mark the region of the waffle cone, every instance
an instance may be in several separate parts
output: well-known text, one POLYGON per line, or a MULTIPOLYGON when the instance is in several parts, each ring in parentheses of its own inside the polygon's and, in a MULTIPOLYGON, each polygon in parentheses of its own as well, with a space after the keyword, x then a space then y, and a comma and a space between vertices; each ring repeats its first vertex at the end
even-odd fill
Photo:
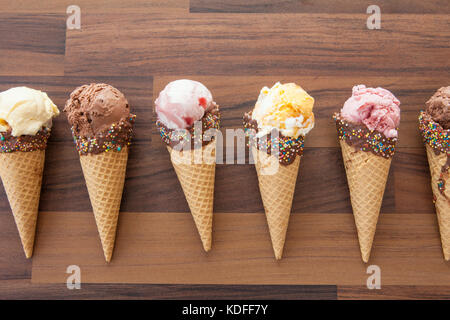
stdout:
POLYGON ((426 148, 430 170, 431 176, 431 184, 435 200, 435 206, 438 220, 443 252, 445 260, 450 261, 450 180, 447 175, 445 182, 446 187, 444 191, 445 196, 439 191, 438 184, 442 168, 446 164, 447 156, 444 152, 436 155, 432 148, 426 143, 426 148))
POLYGON ((213 205, 214 195, 215 169, 216 162, 215 158, 216 142, 214 141, 201 148, 201 150, 177 151, 168 146, 168 150, 170 154, 172 163, 181 185, 202 242, 205 252, 211 250, 212 236, 213 205), (199 155, 203 155, 201 163, 194 163, 195 158, 199 159, 199 155))
POLYGON ((128 148, 124 147, 122 151, 118 152, 114 151, 97 154, 81 155, 80 160, 91 203, 102 245, 106 261, 110 262, 113 252, 118 218, 122 196, 128 157, 128 148))
POLYGON ((346 171, 354 217, 357 229, 362 259, 366 264, 369 259, 378 219, 387 180, 391 163, 391 158, 387 159, 369 152, 360 151, 355 149, 344 141, 340 140, 344 164, 346 171))
POLYGON ((29 258, 32 256, 39 205, 42 178, 45 159, 45 151, 43 150, 28 152, 22 152, 0 153, 0 174, 18 230, 26 257, 29 258))
POLYGON ((264 207, 275 257, 278 260, 282 258, 283 251, 289 220, 295 188, 300 161, 300 157, 298 155, 293 163, 286 166, 278 164, 278 158, 268 155, 267 152, 252 148, 253 157, 255 161, 255 167, 257 172, 260 192, 264 207))

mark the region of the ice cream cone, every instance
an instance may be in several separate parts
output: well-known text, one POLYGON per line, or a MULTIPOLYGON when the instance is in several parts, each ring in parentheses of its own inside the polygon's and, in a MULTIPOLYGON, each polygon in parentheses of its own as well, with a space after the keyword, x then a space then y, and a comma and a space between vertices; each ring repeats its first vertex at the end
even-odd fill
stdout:
POLYGON ((255 166, 258 176, 260 192, 264 207, 275 257, 278 261, 282 256, 289 220, 295 188, 298 172, 300 160, 300 156, 296 156, 294 162, 288 165, 282 165, 278 163, 278 158, 268 155, 266 151, 262 151, 252 147, 252 151, 255 162, 255 166))
POLYGON ((59 115, 59 110, 45 92, 27 87, 14 87, 0 93, 0 174, 19 233, 25 254, 27 258, 32 257, 35 234, 45 157, 45 151, 52 127, 52 118, 59 115))
POLYGON ((27 258, 32 256, 39 205, 42 178, 45 158, 45 150, 36 150, 38 151, 23 152, 0 153, 0 174, 19 233, 24 251, 27 258))
POLYGON ((292 204, 305 137, 314 126, 314 115, 313 111, 314 99, 300 86, 295 83, 283 83, 277 82, 271 88, 263 87, 260 92, 254 108, 251 112, 244 114, 244 127, 255 163, 255 168, 257 172, 260 192, 264 207, 275 258, 278 260, 282 258, 292 204), (271 151, 275 148, 279 150, 276 154, 271 151))
POLYGON ((125 178, 128 155, 128 147, 131 143, 135 119, 135 115, 130 113, 130 105, 122 92, 110 85, 103 83, 92 83, 77 87, 70 95, 64 108, 71 128, 75 144, 80 156, 80 160, 104 253, 106 261, 110 262, 113 253, 117 224, 125 178))
POLYGON ((344 164, 346 171, 354 217, 357 229, 362 259, 366 264, 369 259, 378 219, 391 162, 391 158, 387 158, 368 152, 357 150, 348 144, 344 140, 340 140, 344 164))
POLYGON ((214 141, 204 146, 201 150, 177 151, 168 146, 168 150, 171 156, 171 160, 181 185, 193 217, 203 245, 205 252, 211 250, 212 236, 213 205, 214 195, 215 169, 215 158, 216 142, 214 141), (196 152, 202 155, 202 163, 195 163, 196 152))
POLYGON ((121 151, 115 151, 103 152, 99 154, 80 155, 80 160, 96 222, 102 245, 106 261, 110 262, 113 252, 118 218, 122 196, 128 157, 128 149, 125 145, 121 151))
POLYGON ((443 195, 439 189, 439 180, 441 175, 442 169, 445 165, 447 161, 447 155, 441 152, 437 155, 429 144, 425 144, 427 153, 431 176, 431 185, 435 200, 435 206, 438 219, 439 227, 441 238, 443 252, 445 260, 450 261, 450 185, 450 180, 448 174, 444 183, 446 187, 443 195))

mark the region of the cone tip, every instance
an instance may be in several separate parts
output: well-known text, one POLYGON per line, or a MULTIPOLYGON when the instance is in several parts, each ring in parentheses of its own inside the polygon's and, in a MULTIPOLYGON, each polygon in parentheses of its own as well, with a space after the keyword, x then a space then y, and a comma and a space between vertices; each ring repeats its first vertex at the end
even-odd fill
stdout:
POLYGON ((32 257, 33 253, 33 248, 24 248, 24 252, 27 259, 30 259, 32 257))
POLYGON ((211 243, 209 240, 209 243, 207 243, 203 242, 203 247, 205 252, 209 252, 211 249, 211 243))
POLYGON ((368 263, 369 259, 370 253, 365 253, 367 254, 362 254, 362 259, 364 263, 368 263))
POLYGON ((205 252, 209 252, 211 250, 212 244, 212 231, 210 227, 210 229, 206 231, 197 227, 197 230, 200 236, 200 238, 203 248, 205 252))
POLYGON ((372 244, 373 240, 369 242, 363 238, 360 237, 358 232, 358 235, 360 247, 361 257, 364 262, 364 263, 368 263, 371 254, 372 244))
POLYGON ((105 259, 105 260, 108 264, 111 260, 112 256, 112 252, 110 253, 104 253, 105 259))
POLYGON ((277 260, 281 260, 282 258, 282 252, 281 250, 276 252, 275 253, 275 259, 277 260))

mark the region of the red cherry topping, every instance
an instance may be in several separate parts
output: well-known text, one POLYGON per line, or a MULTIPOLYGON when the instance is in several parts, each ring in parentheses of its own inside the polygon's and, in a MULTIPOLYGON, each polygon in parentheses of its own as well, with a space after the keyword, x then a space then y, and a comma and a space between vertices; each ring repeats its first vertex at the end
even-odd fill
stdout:
POLYGON ((199 100, 199 105, 203 107, 205 109, 207 106, 207 101, 205 97, 201 97, 197 100, 199 100))
POLYGON ((185 121, 188 126, 191 126, 192 125, 194 121, 193 122, 193 118, 189 117, 183 117, 184 122, 185 121))

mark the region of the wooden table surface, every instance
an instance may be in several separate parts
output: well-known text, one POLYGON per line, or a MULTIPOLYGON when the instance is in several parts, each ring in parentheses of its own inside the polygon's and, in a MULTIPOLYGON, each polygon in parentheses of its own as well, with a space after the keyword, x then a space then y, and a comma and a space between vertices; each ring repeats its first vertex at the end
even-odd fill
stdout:
POLYGON ((211 0, 101 1, 16 1, 0 0, 0 90, 22 85, 45 90, 61 110, 70 92, 78 85, 93 82, 108 82, 124 92, 137 116, 135 141, 131 149, 113 261, 105 264, 79 161, 65 116, 56 119, 47 153, 33 260, 25 259, 5 193, 0 188, 0 298, 193 298, 206 299, 229 298, 322 299, 399 298, 450 298, 450 264, 443 261, 426 156, 417 127, 417 113, 437 88, 450 84, 450 8, 448 0, 420 1, 416 0, 376 1, 382 11, 381 30, 368 30, 366 9, 372 2, 342 0, 330 1, 211 0), (167 81, 184 77, 199 80, 207 86, 222 109, 222 128, 240 128, 243 113, 251 109, 262 86, 271 86, 277 81, 296 81, 315 98, 316 126, 307 137, 295 194, 283 261, 274 260, 254 168, 248 164, 217 165, 215 190, 213 248, 209 254, 204 253, 180 186, 154 124, 153 102, 167 81), (382 286, 381 290, 367 290, 366 265, 361 261, 344 168, 331 115, 340 108, 351 93, 352 86, 360 83, 388 88, 402 101, 402 115, 398 148, 393 160, 370 262, 381 267, 382 286), (66 7, 73 4, 81 7, 81 30, 66 30, 66 7), (66 289, 67 265, 81 266, 82 290, 66 289))

